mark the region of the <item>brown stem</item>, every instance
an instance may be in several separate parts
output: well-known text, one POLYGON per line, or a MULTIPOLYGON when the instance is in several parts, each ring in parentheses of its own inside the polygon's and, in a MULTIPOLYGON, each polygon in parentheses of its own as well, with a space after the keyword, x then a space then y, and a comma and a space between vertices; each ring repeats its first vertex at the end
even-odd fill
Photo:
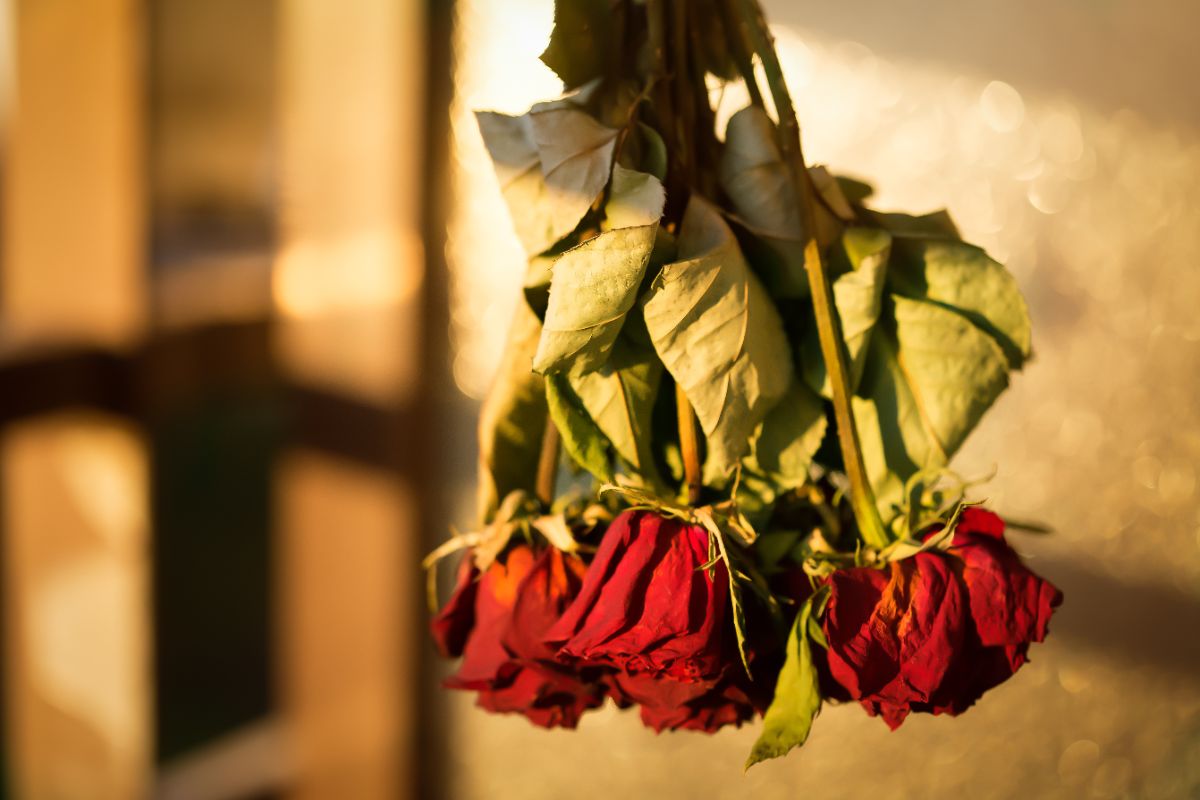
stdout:
POLYGON ((698 507, 702 498, 702 480, 698 438, 694 411, 681 385, 676 383, 676 394, 677 416, 681 450, 688 496, 688 505, 698 507))
POLYGON ((822 353, 830 379, 838 438, 846 471, 851 487, 851 503, 861 537, 869 545, 880 549, 890 541, 879 515, 873 490, 866 472, 852 408, 848 366, 839 319, 828 273, 816 236, 814 197, 817 193, 808 172, 801 145, 799 125, 770 33, 757 0, 741 0, 741 20, 763 65, 764 72, 779 119, 780 145, 789 168, 801 208, 801 221, 806 239, 805 262, 822 353))
POLYGON ((750 46, 747 42, 747 34, 737 7, 739 0, 719 0, 719 10, 724 28, 729 32, 728 43, 735 63, 747 89, 752 104, 763 109, 765 104, 754 72, 750 46))
POLYGON ((547 419, 544 431, 539 459, 536 483, 536 493, 538 498, 547 509, 552 505, 555 492, 559 461, 560 441, 560 434, 552 419, 547 419))

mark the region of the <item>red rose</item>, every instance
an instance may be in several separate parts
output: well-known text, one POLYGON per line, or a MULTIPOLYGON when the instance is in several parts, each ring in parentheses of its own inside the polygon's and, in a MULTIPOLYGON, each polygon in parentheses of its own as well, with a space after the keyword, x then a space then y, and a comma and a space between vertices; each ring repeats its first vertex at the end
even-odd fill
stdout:
POLYGON ((1053 585, 1029 571, 1003 539, 1004 522, 996 515, 975 507, 964 510, 948 552, 925 552, 891 565, 889 573, 865 567, 835 572, 829 580, 831 592, 823 627, 828 641, 828 674, 835 683, 827 694, 858 700, 872 715, 879 714, 892 729, 897 728, 911 711, 957 715, 971 706, 984 692, 1004 681, 1026 662, 1029 643, 1044 641, 1053 609, 1061 603, 1062 595, 1053 585))
POLYGON ((473 624, 462 648, 463 660, 457 673, 446 680, 446 687, 479 691, 478 705, 492 712, 519 712, 541 727, 575 727, 584 711, 599 706, 603 700, 603 686, 551 660, 553 651, 542 642, 546 631, 579 590, 586 567, 579 558, 549 547, 537 557, 529 546, 522 545, 510 550, 505 561, 492 563, 477 582, 464 581, 462 570, 453 598, 434 621, 434 635, 446 653, 454 653, 455 634, 462 629, 468 616, 473 624))
POLYGON ((709 534, 705 528, 647 511, 633 510, 621 513, 609 526, 577 597, 545 637, 547 643, 559 647, 559 660, 580 665, 613 667, 630 675, 666 676, 682 681, 715 683, 732 663, 728 653, 729 578, 724 564, 719 561, 711 571, 700 568, 710 561, 709 534))

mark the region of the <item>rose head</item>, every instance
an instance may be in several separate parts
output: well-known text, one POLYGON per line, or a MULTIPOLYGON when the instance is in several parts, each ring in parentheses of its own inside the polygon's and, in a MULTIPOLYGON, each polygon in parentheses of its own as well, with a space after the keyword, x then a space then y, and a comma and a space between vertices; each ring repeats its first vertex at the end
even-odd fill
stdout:
POLYGON ((863 567, 836 572, 828 579, 831 591, 823 627, 828 641, 828 674, 834 683, 825 694, 857 700, 873 715, 880 715, 891 728, 897 728, 910 712, 959 714, 971 706, 984 692, 1006 680, 1025 663, 1030 643, 1044 641, 1053 610, 1062 602, 1061 592, 1026 568, 1003 538, 1004 525, 999 516, 975 507, 963 511, 948 552, 927 551, 890 565, 890 572, 863 567))
POLYGON ((629 675, 665 676, 681 681, 715 683, 732 663, 729 654, 729 575, 720 561, 710 570, 701 569, 709 560, 709 534, 705 528, 647 511, 633 510, 621 513, 609 526, 577 597, 545 637, 546 644, 558 647, 558 658, 565 663, 614 668, 629 675))
POLYGON ((465 643, 456 649, 464 655, 459 670, 445 682, 446 687, 478 691, 478 704, 489 711, 521 713, 542 727, 575 727, 583 711, 599 706, 604 698, 602 686, 551 660, 553 652, 543 644, 544 633, 578 592, 586 567, 580 559, 550 547, 538 554, 524 544, 512 549, 505 560, 493 562, 477 581, 471 579, 478 572, 472 567, 461 568, 458 585, 448 605, 433 621, 434 639, 445 654, 455 654, 455 644, 465 638, 465 643), (470 633, 459 638, 464 627, 470 633))

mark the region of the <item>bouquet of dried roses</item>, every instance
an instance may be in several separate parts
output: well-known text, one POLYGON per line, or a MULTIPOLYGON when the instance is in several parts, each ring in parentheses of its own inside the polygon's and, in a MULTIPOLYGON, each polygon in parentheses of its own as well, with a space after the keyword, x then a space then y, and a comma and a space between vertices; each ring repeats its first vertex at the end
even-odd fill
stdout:
POLYGON ((554 32, 542 59, 561 76, 567 94, 516 117, 482 112, 477 119, 530 266, 503 365, 480 416, 480 530, 448 540, 426 563, 463 550, 455 589, 431 623, 438 650, 463 661, 446 686, 475 692, 488 711, 521 713, 538 725, 571 727, 608 697, 657 730, 714 730, 765 717, 748 765, 802 745, 823 702, 856 702, 895 729, 912 712, 959 714, 1023 666, 1031 643, 1043 641, 1061 593, 1025 567, 1007 541, 1001 517, 965 500, 966 485, 947 468, 950 458, 1031 353, 1025 301, 1005 268, 962 239, 947 213, 912 216, 869 208, 870 187, 804 163, 797 119, 757 0, 557 0, 554 32), (718 133, 712 93, 740 80, 751 100, 718 133), (574 477, 569 492, 555 492, 563 470, 574 477))

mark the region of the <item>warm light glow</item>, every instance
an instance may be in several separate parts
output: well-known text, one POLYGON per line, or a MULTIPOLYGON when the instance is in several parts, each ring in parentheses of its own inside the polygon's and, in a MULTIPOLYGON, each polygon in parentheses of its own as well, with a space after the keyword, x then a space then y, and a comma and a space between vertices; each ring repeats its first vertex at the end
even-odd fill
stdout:
POLYGON ((419 225, 422 44, 415 33, 422 30, 419 4, 372 0, 339 5, 320 0, 289 0, 281 5, 280 177, 282 237, 272 274, 272 296, 282 318, 274 344, 285 367, 294 378, 387 405, 407 397, 416 386, 417 338, 420 320, 417 293, 424 267, 419 225))
POLYGON ((8 730, 17 796, 118 798, 144 796, 149 773, 151 742, 151 713, 148 533, 148 469, 141 437, 124 425, 100 416, 58 415, 10 428, 3 440, 6 623, 8 730))
POLYGON ((278 256, 273 275, 273 293, 280 312, 293 317, 311 317, 344 311, 391 307, 411 301, 419 288, 423 255, 420 239, 411 231, 382 230, 328 240, 301 240, 287 244, 278 256))

